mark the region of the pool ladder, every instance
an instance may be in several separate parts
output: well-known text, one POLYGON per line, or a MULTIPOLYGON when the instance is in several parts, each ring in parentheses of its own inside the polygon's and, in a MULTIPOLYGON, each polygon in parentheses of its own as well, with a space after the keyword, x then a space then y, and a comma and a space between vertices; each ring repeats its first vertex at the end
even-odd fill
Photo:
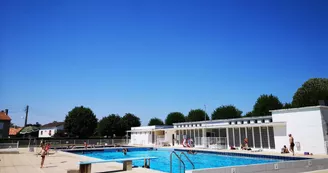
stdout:
POLYGON ((172 173, 172 158, 173 154, 179 159, 180 171, 180 173, 181 173, 181 162, 183 165, 183 173, 185 173, 185 166, 186 168, 185 164, 181 158, 182 155, 184 155, 191 164, 194 170, 195 168, 195 166, 194 165, 187 155, 183 152, 179 153, 181 154, 179 155, 174 151, 172 151, 170 155, 170 173, 172 173))

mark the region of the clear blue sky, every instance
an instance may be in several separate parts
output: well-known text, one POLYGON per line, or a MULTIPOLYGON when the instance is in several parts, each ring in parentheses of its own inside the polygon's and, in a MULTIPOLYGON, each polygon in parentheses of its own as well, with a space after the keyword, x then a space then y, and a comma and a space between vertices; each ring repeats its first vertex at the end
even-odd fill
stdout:
POLYGON ((217 107, 224 104, 233 104, 245 113, 251 110, 258 96, 262 94, 273 94, 279 97, 282 102, 290 102, 294 93, 301 84, 311 77, 328 77, 328 0, 309 0, 237 1, 205 0, 193 1, 161 0, 101 1, 50 1, 2 0, 0 4, 0 62, 1 66, 0 79, 0 109, 8 108, 14 123, 21 125, 25 121, 19 117, 24 116, 24 108, 27 104, 31 107, 29 123, 39 122, 43 124, 56 120, 61 122, 67 113, 75 106, 83 105, 91 108, 99 119, 114 112, 123 115, 128 111, 140 117, 143 124, 147 124, 150 117, 157 117, 164 119, 169 112, 180 111, 187 114, 190 109, 203 108, 205 103, 209 114, 217 107))

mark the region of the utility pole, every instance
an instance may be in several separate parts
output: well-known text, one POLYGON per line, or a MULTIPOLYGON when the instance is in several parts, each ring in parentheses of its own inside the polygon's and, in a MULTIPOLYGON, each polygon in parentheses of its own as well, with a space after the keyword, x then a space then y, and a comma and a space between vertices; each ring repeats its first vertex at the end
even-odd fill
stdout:
POLYGON ((29 106, 27 105, 25 110, 26 114, 24 128, 27 124, 28 114, 29 106))

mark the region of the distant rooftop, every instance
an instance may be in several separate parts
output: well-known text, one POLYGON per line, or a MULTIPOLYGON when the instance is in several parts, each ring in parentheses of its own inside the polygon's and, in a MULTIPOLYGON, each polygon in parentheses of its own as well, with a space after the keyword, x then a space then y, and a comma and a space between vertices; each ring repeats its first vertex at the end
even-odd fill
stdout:
POLYGON ((7 112, 1 111, 0 114, 0 120, 6 121, 10 121, 12 119, 5 113, 7 112))
POLYGON ((9 135, 13 136, 17 135, 17 133, 23 128, 10 128, 9 131, 9 135))
POLYGON ((58 127, 59 126, 64 125, 64 122, 58 122, 54 121, 54 122, 46 124, 41 127, 41 129, 50 128, 58 127))
POLYGON ((190 124, 203 124, 218 123, 222 122, 239 121, 255 120, 260 119, 269 119, 273 117, 270 115, 267 116, 262 116, 246 117, 237 118, 227 119, 211 120, 202 121, 186 122, 177 123, 173 123, 173 125, 177 125, 190 124))

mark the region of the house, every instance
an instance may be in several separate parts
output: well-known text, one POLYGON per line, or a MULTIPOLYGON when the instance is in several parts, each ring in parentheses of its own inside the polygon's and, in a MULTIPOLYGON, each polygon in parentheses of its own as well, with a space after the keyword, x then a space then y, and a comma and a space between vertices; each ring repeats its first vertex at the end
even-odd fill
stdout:
POLYGON ((54 121, 54 122, 46 124, 41 127, 39 131, 39 138, 48 138, 52 137, 60 130, 64 130, 64 122, 58 122, 54 121))
POLYGON ((12 138, 10 137, 14 137, 23 129, 21 127, 17 128, 14 128, 10 127, 9 132, 9 137, 12 138))
POLYGON ((315 106, 287 109, 273 110, 271 115, 267 116, 249 117, 245 117, 232 119, 228 119, 204 121, 192 122, 174 123, 172 127, 165 128, 149 126, 131 128, 128 132, 131 137, 130 143, 134 145, 148 145, 157 146, 162 140, 168 143, 172 146, 193 146, 202 148, 221 149, 228 149, 232 146, 238 148, 244 145, 244 140, 247 140, 248 147, 255 149, 261 149, 264 151, 280 152, 284 145, 289 146, 289 139, 288 135, 293 134, 295 145, 295 153, 302 154, 305 152, 316 154, 328 154, 328 106, 321 105, 315 106), (191 140, 194 145, 189 145, 191 140))
POLYGON ((8 115, 8 109, 4 110, 6 111, 1 111, 0 114, 0 139, 3 138, 8 138, 9 134, 9 130, 11 121, 11 119, 8 115))

